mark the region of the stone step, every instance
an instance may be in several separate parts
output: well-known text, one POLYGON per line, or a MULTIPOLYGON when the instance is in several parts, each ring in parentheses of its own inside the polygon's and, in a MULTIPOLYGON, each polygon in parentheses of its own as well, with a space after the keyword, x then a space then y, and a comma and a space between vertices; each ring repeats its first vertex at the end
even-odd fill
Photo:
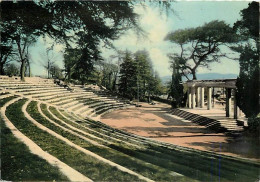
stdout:
POLYGON ((242 131, 243 129, 243 127, 237 125, 236 121, 220 121, 203 116, 185 111, 178 109, 174 109, 173 111, 172 109, 172 114, 190 121, 196 123, 200 125, 203 125, 210 129, 220 132, 219 131, 227 132, 225 131, 242 131))

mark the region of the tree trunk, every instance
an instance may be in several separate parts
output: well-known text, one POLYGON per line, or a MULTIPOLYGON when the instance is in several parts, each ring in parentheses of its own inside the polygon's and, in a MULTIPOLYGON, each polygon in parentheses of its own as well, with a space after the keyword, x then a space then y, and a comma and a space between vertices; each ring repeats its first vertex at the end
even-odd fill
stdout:
POLYGON ((195 69, 194 71, 193 69, 192 72, 193 80, 197 80, 196 73, 195 69))
POLYGON ((27 76, 31 77, 31 68, 29 60, 27 61, 28 67, 28 71, 29 75, 27 76))
POLYGON ((109 89, 110 91, 112 87, 111 86, 111 80, 112 72, 110 72, 109 75, 109 82, 108 80, 109 84, 108 82, 109 89))
POLYGON ((48 59, 48 61, 47 65, 48 63, 47 68, 47 77, 49 80, 50 76, 50 63, 48 59))
POLYGON ((5 73, 4 72, 4 68, 3 70, 4 66, 4 62, 1 62, 0 65, 0 75, 4 75, 5 73))
POLYGON ((117 76, 117 71, 114 75, 114 79, 112 87, 112 90, 117 92, 119 90, 116 90, 117 76))
POLYGON ((25 81, 24 76, 25 78, 25 59, 21 60, 20 76, 21 80, 21 81, 25 81))
POLYGON ((146 86, 145 88, 146 83, 144 78, 143 83, 143 88, 142 93, 142 97, 145 98, 146 86))
POLYGON ((148 90, 148 103, 152 102, 151 101, 150 96, 150 90, 148 90))
POLYGON ((68 71, 67 75, 68 73, 68 80, 70 83, 71 77, 71 69, 69 67, 68 71))

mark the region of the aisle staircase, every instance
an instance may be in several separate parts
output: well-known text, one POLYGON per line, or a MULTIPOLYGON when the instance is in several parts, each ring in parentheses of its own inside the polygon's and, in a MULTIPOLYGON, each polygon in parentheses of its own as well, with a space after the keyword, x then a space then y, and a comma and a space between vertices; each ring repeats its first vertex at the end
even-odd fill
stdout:
POLYGON ((219 132, 223 132, 233 134, 237 134, 243 131, 243 126, 239 126, 236 120, 235 119, 225 118, 224 116, 220 118, 216 117, 208 117, 193 113, 190 110, 190 112, 186 109, 187 110, 181 109, 173 109, 171 112, 171 114, 175 115, 184 119, 195 123, 201 125, 205 126, 210 129, 219 132))

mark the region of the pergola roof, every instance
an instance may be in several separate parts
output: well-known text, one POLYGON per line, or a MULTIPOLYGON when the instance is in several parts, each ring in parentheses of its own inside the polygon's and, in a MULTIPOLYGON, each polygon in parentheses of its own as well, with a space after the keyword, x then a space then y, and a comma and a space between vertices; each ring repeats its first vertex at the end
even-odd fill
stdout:
POLYGON ((237 79, 218 79, 214 80, 190 80, 184 83, 185 84, 189 87, 209 87, 226 88, 236 88, 236 83, 237 79))

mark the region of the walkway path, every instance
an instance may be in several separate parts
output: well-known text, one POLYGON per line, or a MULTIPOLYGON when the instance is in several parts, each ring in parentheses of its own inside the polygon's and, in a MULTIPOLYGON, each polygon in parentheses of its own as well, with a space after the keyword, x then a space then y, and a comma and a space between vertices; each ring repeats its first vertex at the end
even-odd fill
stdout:
POLYGON ((212 151, 226 155, 237 156, 245 158, 249 158, 253 160, 260 161, 259 148, 259 143, 252 143, 251 139, 240 137, 229 137, 222 133, 217 133, 206 128, 207 127, 201 126, 173 115, 169 114, 170 106, 166 104, 160 103, 155 104, 157 105, 150 105, 145 103, 141 103, 142 107, 135 108, 131 108, 124 110, 119 110, 106 114, 101 117, 101 122, 116 128, 121 129, 128 132, 162 141, 186 147, 202 150, 208 151, 212 151))

